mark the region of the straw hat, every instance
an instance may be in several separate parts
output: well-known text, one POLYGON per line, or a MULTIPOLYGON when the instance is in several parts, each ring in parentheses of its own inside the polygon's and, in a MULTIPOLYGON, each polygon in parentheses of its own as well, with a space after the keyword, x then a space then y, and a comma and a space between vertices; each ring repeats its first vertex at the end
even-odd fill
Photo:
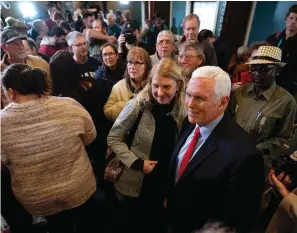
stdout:
POLYGON ((273 46, 260 46, 257 52, 255 58, 254 56, 253 60, 245 64, 251 65, 258 64, 273 64, 283 67, 286 63, 281 62, 282 52, 280 48, 273 46))

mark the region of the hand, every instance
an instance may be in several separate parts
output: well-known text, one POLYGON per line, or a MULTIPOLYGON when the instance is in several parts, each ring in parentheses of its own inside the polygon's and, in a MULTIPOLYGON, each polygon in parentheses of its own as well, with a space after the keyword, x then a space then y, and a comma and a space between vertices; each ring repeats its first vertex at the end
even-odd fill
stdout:
POLYGON ((290 182, 289 176, 286 176, 285 180, 281 182, 284 176, 284 175, 283 171, 277 178, 275 175, 275 171, 273 170, 271 170, 268 177, 269 183, 272 186, 276 188, 276 189, 280 194, 283 198, 287 195, 289 194, 289 192, 286 187, 285 185, 286 183, 289 184, 290 182))
POLYGON ((118 43, 120 47, 122 45, 120 44, 125 44, 126 42, 124 34, 121 34, 118 39, 118 43))
POLYGON ((234 83, 233 86, 233 90, 235 90, 242 86, 242 82, 236 82, 238 83, 234 83))
POLYGON ((157 161, 145 160, 144 161, 143 172, 146 174, 148 174, 152 172, 155 166, 158 162, 157 161))
POLYGON ((117 38, 114 36, 108 36, 108 42, 112 42, 110 43, 117 41, 117 38))

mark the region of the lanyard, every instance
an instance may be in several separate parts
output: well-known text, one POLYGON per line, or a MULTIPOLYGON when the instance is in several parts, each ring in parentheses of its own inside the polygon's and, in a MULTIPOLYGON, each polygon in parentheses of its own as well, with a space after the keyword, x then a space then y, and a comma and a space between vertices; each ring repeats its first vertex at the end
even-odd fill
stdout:
POLYGON ((281 39, 278 43, 277 47, 280 48, 281 43, 282 45, 283 38, 281 38, 281 39))

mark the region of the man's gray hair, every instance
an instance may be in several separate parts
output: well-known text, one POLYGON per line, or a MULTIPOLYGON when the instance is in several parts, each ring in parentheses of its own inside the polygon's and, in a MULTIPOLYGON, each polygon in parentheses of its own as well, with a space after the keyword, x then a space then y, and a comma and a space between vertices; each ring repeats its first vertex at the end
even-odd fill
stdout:
POLYGON ((170 37, 171 42, 174 43, 175 39, 174 34, 169 30, 163 30, 160 32, 159 33, 157 37, 157 43, 159 42, 161 37, 164 36, 170 37))
POLYGON ((219 67, 213 66, 205 66, 203 67, 197 68, 192 74, 192 78, 207 78, 211 79, 214 78, 215 80, 214 89, 214 93, 217 100, 221 99, 221 98, 226 96, 230 97, 231 87, 231 80, 228 74, 223 70, 219 67))
POLYGON ((192 14, 185 16, 185 18, 183 19, 182 26, 184 27, 186 21, 194 19, 196 19, 196 20, 198 24, 198 28, 200 25, 200 19, 198 15, 194 14, 192 14))
POLYGON ((109 16, 112 16, 115 21, 116 19, 116 17, 114 13, 108 13, 106 16, 107 19, 109 16))
POLYGON ((37 19, 33 21, 32 24, 33 29, 38 33, 40 33, 42 23, 45 22, 45 21, 41 19, 37 19))
POLYGON ((75 42, 75 40, 79 37, 83 37, 85 36, 81 33, 76 31, 73 31, 69 33, 66 37, 66 39, 68 46, 72 46, 75 42))
POLYGON ((186 41, 182 43, 179 47, 179 52, 185 53, 184 52, 190 49, 194 49, 196 52, 197 56, 201 57, 203 60, 203 64, 205 61, 205 55, 203 51, 200 46, 201 46, 198 42, 192 41, 186 41))

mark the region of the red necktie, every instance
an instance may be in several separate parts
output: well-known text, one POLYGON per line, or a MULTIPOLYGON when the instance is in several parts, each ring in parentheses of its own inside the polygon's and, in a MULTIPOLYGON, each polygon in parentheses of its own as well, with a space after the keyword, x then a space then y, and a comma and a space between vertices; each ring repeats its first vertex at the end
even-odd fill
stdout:
POLYGON ((180 164, 180 167, 178 173, 178 180, 179 180, 187 166, 191 158, 194 151, 196 145, 198 141, 198 139, 200 135, 200 129, 198 126, 195 131, 194 135, 185 153, 180 164))

